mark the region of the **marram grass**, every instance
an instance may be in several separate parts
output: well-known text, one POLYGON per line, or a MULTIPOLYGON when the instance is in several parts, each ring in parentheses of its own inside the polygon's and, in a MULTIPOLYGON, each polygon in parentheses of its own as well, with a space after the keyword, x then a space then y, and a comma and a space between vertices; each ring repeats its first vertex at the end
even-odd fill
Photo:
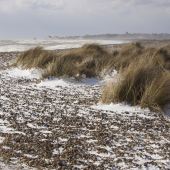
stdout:
POLYGON ((44 50, 42 47, 38 47, 30 49, 19 54, 15 61, 10 65, 27 69, 36 68, 40 68, 44 70, 42 74, 42 78, 61 77, 75 77, 76 80, 78 80, 85 74, 88 78, 95 77, 100 77, 98 72, 105 70, 105 75, 114 70, 119 71, 119 78, 113 83, 109 82, 105 84, 101 97, 101 101, 104 103, 119 102, 127 102, 133 105, 139 105, 143 108, 148 107, 153 110, 161 110, 170 104, 170 45, 164 47, 158 48, 144 48, 141 44, 137 42, 123 46, 119 51, 108 52, 105 48, 97 44, 86 44, 80 48, 70 52, 64 52, 60 54, 57 54, 51 51, 44 50))

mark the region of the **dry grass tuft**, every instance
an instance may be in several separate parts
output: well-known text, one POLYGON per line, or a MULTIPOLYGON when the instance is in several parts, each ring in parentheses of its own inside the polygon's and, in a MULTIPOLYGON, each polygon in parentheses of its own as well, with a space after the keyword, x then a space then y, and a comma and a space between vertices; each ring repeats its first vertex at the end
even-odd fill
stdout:
POLYGON ((73 52, 65 53, 61 54, 58 58, 49 63, 43 75, 44 78, 54 77, 67 76, 75 77, 77 80, 82 77, 83 74, 90 78, 92 77, 96 77, 97 76, 99 71, 101 71, 106 60, 108 60, 108 56, 112 56, 107 52, 106 52, 104 48, 101 46, 97 44, 85 44, 85 45, 73 52))
MULTIPOLYGON (((107 96, 107 100, 103 100, 101 101, 105 103, 116 102, 120 102, 125 101, 133 105, 139 104, 140 99, 144 91, 145 85, 147 81, 151 81, 158 73, 157 74, 157 69, 156 67, 152 67, 153 65, 147 63, 147 60, 145 63, 142 59, 140 62, 135 62, 130 64, 127 68, 122 71, 122 67, 119 71, 119 72, 121 79, 120 79, 115 83, 112 85, 108 85, 114 88, 109 90, 112 91, 108 98, 107 96)), ((101 98, 105 98, 105 90, 103 94, 104 96, 101 98)), ((108 89, 108 87, 106 87, 105 89, 107 88, 108 91, 108 89)))
POLYGON ((170 66, 170 45, 160 48, 144 48, 140 43, 136 42, 131 44, 126 45, 118 51, 110 53, 101 46, 97 44, 86 44, 79 48, 71 52, 65 52, 57 55, 50 51, 43 50, 43 47, 38 47, 22 52, 11 66, 20 66, 27 69, 34 68, 40 68, 44 69, 42 76, 42 78, 59 77, 75 77, 76 81, 83 77, 83 73, 87 77, 99 77, 99 72, 105 69, 106 70, 105 74, 116 69, 118 70, 120 75, 118 79, 115 83, 107 83, 104 88, 101 99, 103 103, 120 102, 127 102, 133 105, 141 105, 142 108, 147 107, 153 110, 161 110, 165 107, 170 103, 170 72, 169 74, 170 66))
POLYGON ((43 50, 43 47, 38 47, 40 46, 33 48, 32 48, 19 54, 19 55, 15 61, 13 62, 11 66, 17 66, 17 67, 21 66, 21 67, 26 69, 37 68, 44 68, 48 63, 52 61, 55 56, 51 51, 49 51, 43 50))
POLYGON ((81 52, 85 53, 91 53, 96 52, 94 53, 102 54, 107 53, 103 47, 98 44, 93 43, 91 44, 86 44, 81 47, 79 52, 83 51, 81 52))
POLYGON ((156 48, 154 54, 153 52, 152 58, 156 65, 160 65, 165 69, 170 70, 170 46, 167 46, 157 49, 156 48))
POLYGON ((21 53, 18 57, 11 65, 11 66, 15 66, 20 67, 27 69, 36 68, 40 68, 44 69, 44 73, 42 75, 43 78, 58 77, 63 76, 74 77, 78 80, 84 74, 88 77, 94 77, 99 76, 99 71, 101 71, 105 66, 110 57, 112 57, 103 47, 97 44, 86 44, 79 48, 73 52, 64 52, 59 55, 55 55, 53 52, 44 50, 43 49, 42 47, 38 47, 30 49, 21 53))
POLYGON ((145 92, 142 97, 140 103, 141 108, 149 107, 151 111, 152 110, 157 111, 161 111, 165 109, 170 103, 170 74, 166 72, 152 80, 152 82, 151 83, 146 85, 145 90, 145 92))
POLYGON ((52 62, 49 63, 45 69, 43 74, 42 75, 43 78, 59 77, 63 76, 64 78, 65 76, 72 77, 76 77, 76 76, 79 72, 78 68, 73 64, 73 63, 78 60, 76 60, 77 56, 73 53, 68 53, 70 54, 62 55, 53 59, 52 62))
POLYGON ((156 65, 152 59, 153 58, 142 58, 138 60, 140 61, 135 61, 130 64, 127 68, 122 71, 122 69, 120 69, 119 73, 121 78, 120 78, 114 83, 109 83, 105 85, 102 95, 101 99, 103 103, 107 103, 108 104, 112 102, 127 102, 131 104, 132 105, 140 105, 142 109, 143 108, 148 107, 152 110, 161 111, 165 107, 170 104, 170 74, 169 72, 164 70, 160 65, 156 65))
POLYGON ((107 52, 103 47, 97 44, 86 44, 79 48, 73 52, 64 52, 59 55, 56 55, 52 52, 44 50, 43 49, 42 47, 38 47, 30 49, 21 53, 11 66, 15 66, 20 67, 27 69, 36 68, 40 68, 44 69, 44 73, 42 75, 43 78, 57 77, 64 76, 74 77, 77 79, 81 78, 84 73, 87 77, 94 77, 98 76, 99 78, 99 71, 101 71, 107 64, 112 55, 107 52))
POLYGON ((115 51, 113 54, 113 57, 110 58, 110 62, 109 60, 107 67, 107 70, 109 70, 113 68, 115 68, 117 70, 121 69, 119 68, 124 68, 128 67, 131 62, 135 60, 139 60, 138 59, 142 53, 144 48, 145 47, 142 47, 140 43, 136 42, 136 43, 125 45, 119 52, 115 51))
POLYGON ((101 99, 103 103, 120 102, 127 102, 133 105, 139 105, 143 108, 148 106, 150 109, 159 111, 166 107, 166 106, 170 104, 170 93, 169 95, 170 87, 170 45, 160 48, 144 48, 138 43, 127 45, 118 52, 119 53, 114 54, 107 66, 108 71, 114 68, 118 70, 121 78, 117 82, 113 83, 107 83, 104 88, 101 99))

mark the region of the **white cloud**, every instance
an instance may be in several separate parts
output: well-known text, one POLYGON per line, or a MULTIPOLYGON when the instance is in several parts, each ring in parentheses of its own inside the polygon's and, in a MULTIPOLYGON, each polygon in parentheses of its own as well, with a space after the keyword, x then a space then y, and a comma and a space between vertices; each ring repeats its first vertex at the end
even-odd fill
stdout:
POLYGON ((31 6, 33 8, 38 8, 45 9, 56 10, 63 9, 66 5, 63 1, 59 1, 59 0, 58 1, 52 0, 34 0, 34 1, 31 6))
POLYGON ((50 35, 59 35, 57 36, 72 35, 97 34, 104 33, 120 33, 128 31, 129 32, 169 32, 170 25, 168 21, 170 18, 170 0, 0 0, 0 13, 1 27, 0 38, 6 35, 13 35, 15 31, 15 35, 31 35, 35 37, 39 34, 43 37, 50 35))
POLYGON ((69 12, 72 11, 72 12, 81 10, 83 12, 93 12, 93 13, 101 11, 102 12, 109 12, 110 10, 110 13, 114 12, 113 10, 119 11, 117 10, 121 11, 128 8, 128 10, 132 10, 133 12, 133 8, 141 8, 139 7, 145 8, 149 7, 152 10, 157 8, 164 7, 166 10, 170 5, 170 1, 168 0, 117 0, 0 0, 0 11, 7 11, 5 12, 23 10, 27 11, 32 10, 53 10, 51 11, 60 10, 64 10, 66 7, 69 12))
POLYGON ((52 10, 58 10, 62 9, 66 6, 65 2, 61 0, 56 0, 58 1, 54 0, 0 0, 0 10, 6 12, 17 11, 21 11, 25 10, 26 11, 38 9, 43 10, 41 9, 52 10))

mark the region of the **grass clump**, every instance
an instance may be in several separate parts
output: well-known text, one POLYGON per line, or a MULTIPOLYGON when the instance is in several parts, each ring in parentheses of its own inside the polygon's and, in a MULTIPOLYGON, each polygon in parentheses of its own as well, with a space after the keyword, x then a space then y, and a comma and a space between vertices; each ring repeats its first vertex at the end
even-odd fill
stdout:
MULTIPOLYGON (((132 55, 131 57, 135 60, 128 61, 126 66, 123 64, 122 66, 122 60, 120 59, 119 71, 120 77, 116 82, 112 83, 107 83, 104 88, 101 99, 103 103, 107 103, 108 104, 112 102, 127 102, 133 105, 139 105, 143 108, 148 107, 152 110, 160 111, 164 108, 170 104, 170 75, 169 70, 170 58, 169 47, 167 46, 159 49, 151 48, 145 49, 140 47, 138 52, 138 56, 133 56, 133 48, 132 51, 132 55)), ((117 54, 120 55, 121 51, 117 54)), ((125 53, 128 55, 130 53, 125 53)), ((126 57, 130 59, 132 58, 126 57)))
POLYGON ((152 110, 162 111, 163 110, 170 104, 170 74, 166 72, 152 80, 152 82, 148 85, 146 86, 145 91, 145 92, 142 97, 141 100, 140 104, 141 108, 149 107, 152 110))
POLYGON ((144 91, 146 82, 151 81, 157 74, 157 69, 154 67, 152 67, 144 64, 147 64, 143 62, 136 63, 138 62, 136 62, 131 64, 126 69, 122 71, 122 69, 119 70, 119 77, 120 77, 113 85, 112 83, 108 86, 111 86, 111 88, 106 87, 102 97, 102 102, 106 103, 115 102, 120 102, 125 101, 133 105, 139 104, 140 99, 144 91), (106 95, 105 92, 107 91, 113 91, 109 94, 111 95, 107 94, 107 98, 104 96, 106 95))
POLYGON ((79 73, 80 75, 85 74, 87 78, 88 77, 94 77, 98 76, 99 78, 99 71, 102 71, 106 66, 108 62, 108 61, 112 56, 101 46, 97 44, 86 44, 81 47, 81 48, 77 50, 77 55, 84 57, 82 58, 84 59, 80 62, 77 62, 76 65, 79 69, 80 71, 79 73))
POLYGON ((42 75, 44 78, 66 76, 71 77, 75 77, 77 80, 83 76, 83 74, 87 76, 88 78, 95 77, 99 74, 97 73, 102 70, 102 67, 104 62, 110 54, 108 54, 103 47, 97 44, 86 44, 79 48, 73 52, 65 53, 61 54, 61 55, 50 62, 46 68, 44 74, 42 75))
POLYGON ((79 48, 71 52, 64 52, 59 55, 57 55, 50 51, 43 50, 43 48, 42 47, 38 47, 30 49, 21 53, 18 57, 12 64, 11 66, 15 66, 25 68, 23 69, 40 68, 44 69, 44 71, 42 75, 43 78, 58 77, 63 76, 74 77, 77 79, 81 78, 84 74, 88 77, 94 77, 99 76, 99 71, 101 71, 104 67, 111 56, 103 47, 97 44, 86 44, 79 48))
POLYGON ((42 68, 46 67, 47 64, 53 60, 55 56, 53 52, 45 50, 43 50, 43 47, 38 47, 40 46, 33 48, 32 48, 19 54, 19 55, 15 61, 10 65, 12 66, 21 67, 26 69, 37 68, 42 68))
POLYGON ((11 66, 15 66, 20 67, 27 69, 36 68, 41 68, 44 70, 42 74, 42 78, 61 77, 73 77, 77 80, 85 76, 90 78, 93 77, 100 77, 98 72, 105 70, 105 74, 109 73, 116 69, 119 73, 119 77, 116 82, 112 83, 106 83, 102 95, 101 99, 103 103, 120 102, 127 102, 133 105, 139 105, 143 108, 148 107, 153 110, 161 110, 165 107, 170 103, 170 72, 170 45, 160 48, 144 48, 141 44, 137 42, 123 46, 119 51, 115 51, 111 53, 107 51, 101 46, 97 44, 86 44, 82 46, 82 47, 70 52, 64 52, 60 54, 54 54, 53 52, 44 50, 42 47, 36 47, 21 53, 11 66))
POLYGON ((71 52, 66 54, 65 54, 57 57, 52 60, 53 61, 49 63, 45 69, 44 73, 42 75, 43 78, 57 77, 66 76, 70 77, 74 77, 78 74, 79 70, 78 69, 74 64, 74 62, 75 62, 80 58, 73 53, 71 52))
POLYGON ((121 69, 119 68, 124 68, 128 67, 131 62, 135 60, 138 60, 140 56, 143 52, 144 47, 141 47, 143 46, 139 43, 138 42, 130 44, 124 46, 124 47, 120 48, 122 49, 118 51, 114 51, 112 56, 109 61, 107 65, 107 70, 112 70, 113 68, 117 70, 121 69))

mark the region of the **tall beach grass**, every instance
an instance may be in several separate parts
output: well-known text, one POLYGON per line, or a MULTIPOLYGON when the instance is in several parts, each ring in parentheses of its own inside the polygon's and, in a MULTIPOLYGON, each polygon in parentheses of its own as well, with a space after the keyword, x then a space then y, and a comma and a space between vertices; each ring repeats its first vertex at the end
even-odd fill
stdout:
POLYGON ((164 47, 158 48, 144 48, 140 43, 136 42, 136 43, 129 44, 124 46, 119 50, 108 52, 104 47, 97 44, 86 44, 79 48, 73 51, 65 52, 57 54, 51 51, 44 50, 42 47, 38 47, 30 49, 21 53, 11 65, 27 69, 36 68, 40 68, 44 70, 42 74, 42 78, 61 77, 73 77, 77 80, 83 77, 83 74, 90 78, 93 77, 100 77, 99 71, 105 71, 104 75, 116 69, 119 73, 119 78, 114 82, 106 83, 103 89, 101 97, 101 101, 108 104, 112 102, 127 102, 133 105, 139 105, 143 108, 148 107, 152 110, 160 111, 161 110, 170 104, 170 58, 170 45, 164 47))
POLYGON ((112 102, 126 102, 132 105, 139 105, 143 108, 148 107, 152 110, 159 111, 163 111, 161 110, 170 104, 170 72, 169 74, 170 66, 169 68, 170 62, 170 46, 163 47, 158 49, 153 48, 149 48, 145 49, 138 44, 132 44, 124 47, 119 53, 113 61, 113 67, 115 63, 115 69, 119 70, 119 79, 115 82, 111 82, 106 84, 103 90, 102 96, 101 97, 101 101, 108 104, 112 102))

